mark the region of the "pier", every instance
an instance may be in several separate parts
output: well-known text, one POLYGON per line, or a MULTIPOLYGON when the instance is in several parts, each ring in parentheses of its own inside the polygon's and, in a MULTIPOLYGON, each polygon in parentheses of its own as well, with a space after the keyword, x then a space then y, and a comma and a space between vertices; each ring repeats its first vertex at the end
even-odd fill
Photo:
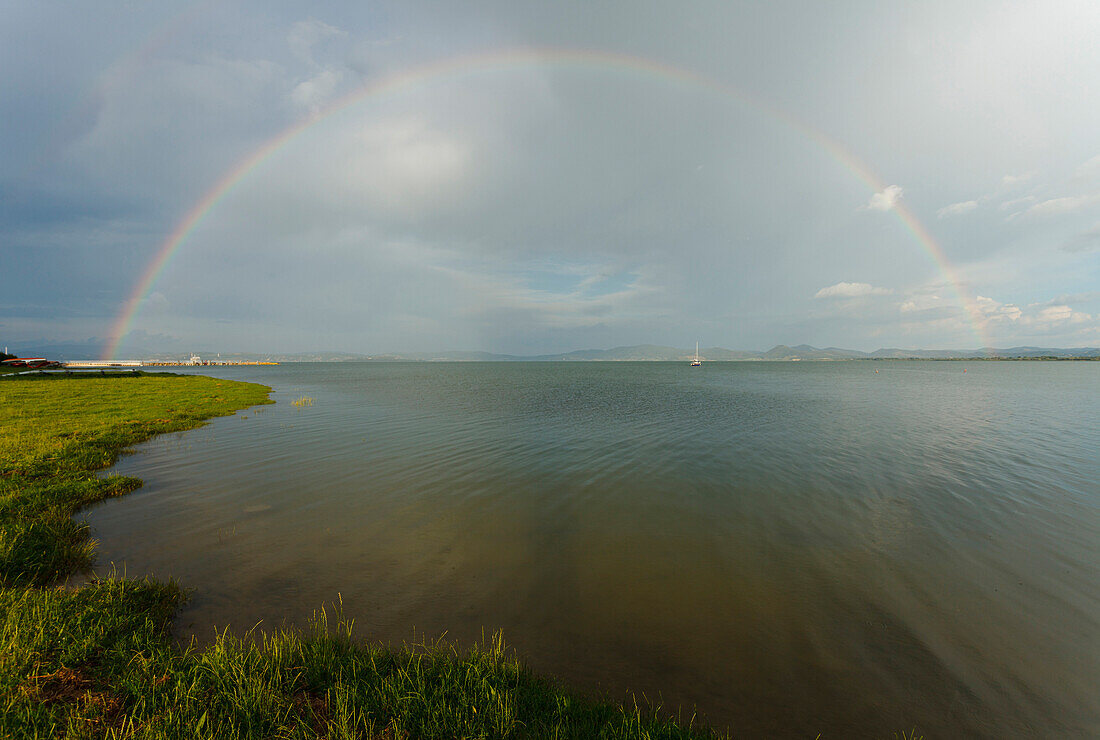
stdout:
POLYGON ((61 363, 63 368, 82 369, 131 368, 144 367, 188 367, 201 366, 278 365, 279 363, 271 361, 256 361, 202 360, 194 356, 188 360, 86 360, 70 361, 61 363))

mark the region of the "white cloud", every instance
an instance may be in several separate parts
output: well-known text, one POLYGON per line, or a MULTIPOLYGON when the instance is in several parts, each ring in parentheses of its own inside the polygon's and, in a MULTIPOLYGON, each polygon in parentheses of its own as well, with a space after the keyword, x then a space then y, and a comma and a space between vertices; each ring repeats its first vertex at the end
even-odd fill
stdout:
POLYGON ((1052 301, 1052 304, 1077 304, 1095 302, 1100 301, 1100 290, 1071 294, 1063 294, 1052 301))
MULTIPOLYGON (((1035 173, 1029 172, 1019 175, 1004 175, 992 192, 982 194, 976 198, 951 204, 942 208, 937 211, 937 217, 941 219, 949 217, 964 215, 975 210, 980 206, 1000 200, 1031 180, 1035 173)), ((1030 195, 1001 203, 999 207, 1003 211, 1018 205, 1035 201, 1034 196, 1030 195)))
POLYGON ((1031 172, 1020 175, 1006 175, 1001 178, 998 190, 1008 190, 1020 185, 1025 184, 1033 178, 1035 173, 1031 172))
POLYGON ((900 303, 898 307, 900 312, 904 314, 925 311, 943 306, 940 296, 927 290, 917 290, 907 294, 904 301, 900 303))
POLYGON ((326 40, 347 35, 345 31, 315 19, 294 23, 287 37, 287 43, 294 57, 304 64, 309 71, 309 77, 297 83, 289 95, 294 107, 316 113, 328 103, 339 86, 349 75, 349 71, 341 65, 335 66, 319 62, 315 56, 315 49, 326 40))
POLYGON ((312 113, 317 113, 332 97, 337 88, 344 79, 347 74, 342 70, 331 68, 324 68, 315 76, 296 85, 291 94, 291 101, 296 107, 307 110, 312 113))
POLYGON ((149 313, 160 314, 167 313, 170 307, 168 299, 162 292, 157 291, 150 294, 142 300, 141 311, 149 313))
POLYGON ((459 181, 468 169, 472 155, 469 145, 452 134, 435 128, 418 116, 380 122, 361 128, 355 137, 357 154, 346 163, 346 183, 354 189, 364 188, 378 199, 394 207, 416 206, 437 192, 439 188, 459 181))
POLYGON ((997 207, 1002 211, 1016 210, 1028 204, 1034 203, 1037 199, 1032 195, 1028 195, 1023 197, 1003 202, 997 207))
POLYGON ((294 23, 287 37, 287 42, 294 57, 313 70, 311 76, 295 85, 290 95, 291 101, 297 108, 316 113, 330 100, 339 86, 348 76, 348 71, 340 66, 325 65, 317 61, 314 54, 315 47, 325 40, 346 35, 343 30, 311 18, 311 20, 294 23))
POLYGON ((1051 301, 1031 304, 1023 308, 1013 303, 1002 303, 984 296, 977 296, 972 307, 986 331, 997 333, 1007 329, 1006 337, 1043 336, 1060 335, 1063 343, 1077 341, 1096 328, 1097 316, 1074 308, 1068 304, 1074 302, 1088 302, 1093 294, 1081 294, 1072 296, 1063 296, 1051 301))
POLYGON ((978 201, 973 200, 955 203, 944 207, 937 211, 938 218, 943 218, 947 217, 963 215, 975 210, 978 206, 978 201))
POLYGON ((864 208, 869 210, 884 211, 892 210, 898 203, 902 196, 903 190, 900 186, 894 185, 890 185, 885 187, 883 191, 874 194, 864 208))
POLYGON ((1069 196, 1051 199, 1037 203, 1026 210, 1023 215, 1034 218, 1042 218, 1067 214, 1081 210, 1093 204, 1100 202, 1100 195, 1091 194, 1087 195, 1069 196))
POLYGON ((1068 305, 1061 304, 1045 305, 1037 311, 1024 317, 1021 323, 1036 331, 1048 331, 1074 329, 1079 329, 1094 322, 1096 317, 1086 312, 1077 310, 1068 305))
POLYGON ((1100 155, 1097 155, 1077 167, 1074 174, 1076 178, 1090 180, 1100 176, 1100 155))
POLYGON ((345 35, 345 31, 315 19, 310 20, 297 22, 292 27, 287 37, 287 42, 293 54, 302 61, 312 65, 316 65, 313 54, 313 49, 315 45, 326 39, 345 35))
POLYGON ((860 297, 872 295, 887 295, 892 292, 888 289, 879 287, 875 287, 867 283, 838 282, 837 284, 820 289, 814 296, 816 298, 847 298, 860 297))
POLYGON ((1091 314, 1074 309, 1066 305, 1055 305, 1041 311, 1038 318, 1055 321, 1066 321, 1074 324, 1090 322, 1093 318, 1091 314))
POLYGON ((1074 311, 1070 306, 1064 305, 1056 305, 1041 309, 1035 317, 1035 320, 1041 322, 1057 322, 1070 320, 1074 316, 1074 311))
POLYGON ((1024 312, 1015 304, 1005 304, 984 296, 978 295, 974 302, 974 307, 984 318, 988 323, 998 323, 1015 322, 1019 320, 1024 312))
POLYGON ((943 292, 950 287, 945 284, 929 284, 904 291, 898 304, 898 328, 903 332, 919 335, 967 337, 970 343, 979 338, 974 330, 998 347, 1040 342, 1044 346, 1082 346, 1094 341, 1100 333, 1100 316, 1073 308, 1071 304, 1088 302, 1095 299, 1093 293, 1064 296, 1049 301, 1022 306, 1011 302, 1004 302, 982 295, 976 295, 964 309, 955 295, 943 292))

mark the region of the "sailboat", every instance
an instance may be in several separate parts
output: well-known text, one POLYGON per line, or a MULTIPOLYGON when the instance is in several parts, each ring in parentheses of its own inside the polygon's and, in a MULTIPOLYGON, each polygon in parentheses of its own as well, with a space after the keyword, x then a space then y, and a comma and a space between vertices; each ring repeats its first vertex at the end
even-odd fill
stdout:
POLYGON ((699 357, 699 345, 697 341, 695 354, 693 359, 690 364, 691 367, 701 366, 701 361, 699 357))

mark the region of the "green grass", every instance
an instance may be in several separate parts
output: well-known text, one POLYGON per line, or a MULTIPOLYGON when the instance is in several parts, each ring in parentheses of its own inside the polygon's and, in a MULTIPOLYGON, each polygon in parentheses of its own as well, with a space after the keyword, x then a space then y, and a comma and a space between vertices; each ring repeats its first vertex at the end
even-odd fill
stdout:
POLYGON ((76 590, 55 586, 58 580, 93 563, 94 550, 86 525, 72 520, 79 508, 138 488, 138 479, 96 475, 115 461, 122 450, 155 434, 195 427, 208 418, 267 401, 267 387, 201 377, 121 373, 101 375, 32 375, 0 379, 0 737, 29 738, 638 738, 669 739, 714 737, 708 728, 674 721, 657 709, 621 705, 573 694, 552 680, 532 674, 498 638, 461 652, 446 643, 390 648, 361 644, 352 639, 352 624, 340 614, 319 613, 306 631, 222 633, 210 647, 179 649, 170 638, 170 620, 187 595, 175 582, 97 578, 76 590))
POLYGON ((0 585, 44 585, 91 564, 93 553, 86 524, 73 521, 73 515, 84 506, 132 491, 141 485, 136 478, 97 475, 99 471, 113 464, 122 450, 160 433, 189 429, 203 424, 207 419, 260 403, 268 403, 268 387, 202 377, 123 372, 108 374, 37 374, 0 378, 0 585))
POLYGON ((352 624, 321 612, 306 633, 287 630, 238 636, 224 632, 210 648, 179 651, 166 638, 166 628, 181 594, 173 584, 104 579, 75 591, 29 588, 0 590, 0 611, 6 615, 0 630, 0 726, 16 737, 255 738, 709 738, 705 729, 682 726, 655 713, 574 696, 526 669, 499 640, 459 653, 446 644, 391 649, 360 644, 351 638, 352 624))

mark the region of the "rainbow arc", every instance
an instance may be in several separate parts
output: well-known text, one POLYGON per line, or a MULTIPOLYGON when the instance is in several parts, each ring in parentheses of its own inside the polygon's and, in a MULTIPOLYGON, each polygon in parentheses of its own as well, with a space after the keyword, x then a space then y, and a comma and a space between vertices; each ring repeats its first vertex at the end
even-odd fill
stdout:
MULTIPOLYGON (((109 341, 103 351, 102 359, 114 359, 145 299, 188 237, 247 176, 299 135, 345 109, 369 99, 397 93, 418 85, 436 84, 445 79, 471 73, 545 67, 570 67, 587 69, 625 71, 677 84, 695 87, 733 100, 782 123, 791 130, 813 142, 870 188, 872 193, 882 192, 888 185, 840 142, 776 105, 697 72, 642 57, 597 50, 547 48, 520 48, 485 52, 444 59, 406 70, 367 84, 341 97, 323 109, 280 132, 224 173, 187 213, 159 246, 153 258, 135 284, 112 326, 109 341)), ((904 202, 898 201, 892 209, 916 242, 929 256, 950 285, 967 313, 975 336, 982 347, 991 346, 984 332, 985 319, 940 245, 904 202)))

